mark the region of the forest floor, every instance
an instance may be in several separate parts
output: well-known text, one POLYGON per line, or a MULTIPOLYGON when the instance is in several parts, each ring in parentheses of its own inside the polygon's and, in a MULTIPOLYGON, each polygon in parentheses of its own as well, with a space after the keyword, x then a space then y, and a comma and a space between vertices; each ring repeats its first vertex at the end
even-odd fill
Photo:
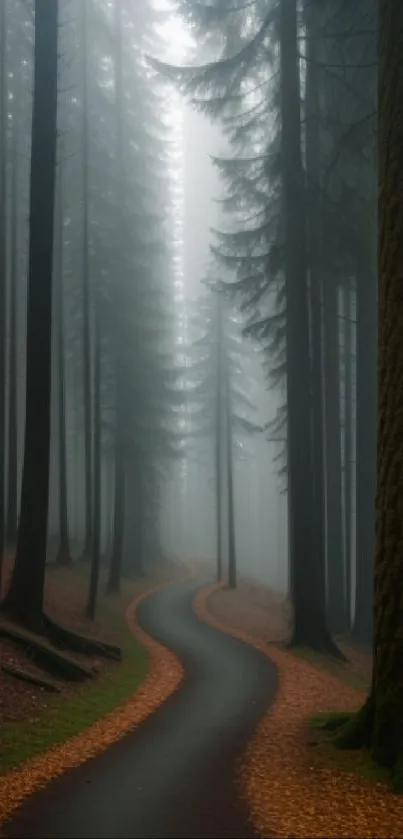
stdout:
POLYGON ((237 591, 214 587, 205 601, 206 617, 215 625, 251 642, 276 664, 278 671, 278 688, 274 703, 263 718, 247 747, 239 777, 241 789, 248 801, 256 827, 262 837, 343 837, 391 839, 403 836, 403 797, 392 794, 386 775, 373 765, 366 752, 338 751, 331 744, 329 735, 320 730, 320 716, 335 712, 350 712, 360 707, 366 695, 371 671, 371 656, 368 651, 356 648, 344 638, 336 640, 350 660, 345 665, 301 649, 296 653, 285 649, 283 642, 287 637, 289 625, 289 607, 282 597, 249 580, 241 580, 237 591))
POLYGON ((19 765, 31 757, 77 734, 130 697, 144 678, 147 670, 147 652, 134 638, 126 619, 126 610, 132 601, 156 586, 178 578, 183 571, 183 566, 167 562, 152 566, 147 576, 141 579, 123 581, 121 596, 104 596, 104 578, 100 582, 100 590, 96 621, 90 621, 84 614, 88 583, 88 568, 84 562, 77 562, 68 568, 59 567, 52 563, 47 566, 45 604, 46 613, 60 624, 99 641, 119 645, 123 654, 121 663, 95 655, 71 654, 73 658, 93 670, 96 676, 89 681, 78 683, 51 676, 57 691, 50 693, 39 686, 22 681, 3 671, 2 666, 12 666, 38 677, 48 676, 40 668, 29 661, 21 649, 9 640, 0 637, 0 725, 2 730, 0 760, 0 774, 19 765))
MULTIPOLYGON (((289 602, 284 596, 261 584, 250 579, 241 577, 236 591, 224 588, 216 590, 209 598, 209 609, 214 616, 223 618, 230 624, 236 625, 245 630, 256 639, 281 644, 289 637, 291 616, 289 602)), ((317 669, 325 669, 344 682, 360 689, 367 690, 370 684, 372 665, 372 653, 370 649, 353 644, 347 636, 336 636, 335 639, 339 648, 347 658, 347 662, 339 662, 329 657, 315 653, 307 648, 301 648, 292 651, 292 654, 310 661, 317 669)))

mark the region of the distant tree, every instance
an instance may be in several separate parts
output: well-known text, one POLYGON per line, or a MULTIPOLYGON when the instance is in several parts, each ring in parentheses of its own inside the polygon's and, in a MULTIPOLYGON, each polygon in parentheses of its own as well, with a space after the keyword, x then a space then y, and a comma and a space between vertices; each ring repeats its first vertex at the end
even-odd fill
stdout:
POLYGON ((53 243, 57 118, 58 18, 58 0, 35 0, 35 45, 30 200, 29 281, 28 296, 26 406, 25 441, 20 520, 16 558, 10 586, 2 608, 23 623, 35 629, 41 628, 42 617, 47 538, 50 438, 51 344, 53 243))
POLYGON ((240 452, 244 450, 244 441, 251 435, 262 430, 251 418, 255 408, 249 397, 244 377, 245 342, 242 338, 241 329, 235 319, 227 300, 223 300, 223 287, 213 285, 211 291, 199 300, 193 312, 191 332, 194 341, 190 344, 187 371, 186 431, 185 440, 197 452, 197 441, 207 442, 207 447, 213 463, 215 498, 217 549, 217 578, 222 579, 224 562, 223 549, 223 536, 226 531, 228 550, 228 585, 235 589, 237 582, 236 540, 235 535, 235 497, 234 467, 240 452), (227 514, 226 519, 222 518, 225 510, 227 514))

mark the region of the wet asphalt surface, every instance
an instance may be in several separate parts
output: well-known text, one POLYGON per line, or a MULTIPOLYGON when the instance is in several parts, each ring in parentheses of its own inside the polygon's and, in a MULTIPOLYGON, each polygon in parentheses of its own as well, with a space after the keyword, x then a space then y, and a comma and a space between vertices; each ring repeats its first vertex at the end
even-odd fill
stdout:
POLYGON ((251 647, 200 622, 192 612, 192 600, 197 590, 209 580, 192 579, 157 592, 142 603, 137 614, 141 625, 151 636, 165 644, 180 657, 185 667, 186 677, 182 687, 137 729, 130 732, 100 755, 69 771, 29 798, 14 814, 10 822, 4 826, 1 835, 13 839, 65 838, 122 839, 145 839, 227 837, 231 839, 253 839, 256 835, 235 784, 235 771, 247 741, 275 693, 277 672, 267 659, 251 647))

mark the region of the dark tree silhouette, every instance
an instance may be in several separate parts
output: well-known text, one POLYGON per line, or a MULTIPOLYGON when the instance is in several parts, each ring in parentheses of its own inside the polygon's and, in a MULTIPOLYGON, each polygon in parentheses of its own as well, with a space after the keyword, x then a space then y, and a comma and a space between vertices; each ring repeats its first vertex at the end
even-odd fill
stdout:
POLYGON ((401 187, 401 175, 403 164, 403 6, 393 0, 380 0, 379 87, 379 321, 378 350, 379 363, 378 382, 378 437, 375 560, 373 664, 372 683, 369 696, 363 707, 339 732, 336 741, 342 748, 369 747, 376 762, 394 770, 394 785, 397 791, 403 791, 403 732, 402 719, 403 697, 403 671, 401 665, 403 650, 401 626, 401 581, 403 577, 403 521, 401 513, 402 502, 403 452, 401 443, 403 432, 403 331, 403 305, 401 291, 401 268, 403 261, 403 197, 401 187))
POLYGON ((16 558, 10 587, 2 608, 23 623, 36 629, 41 628, 46 558, 49 481, 51 364, 52 284, 55 176, 57 129, 58 10, 58 0, 35 0, 35 53, 30 190, 29 270, 28 287, 26 405, 25 439, 20 521, 16 558))

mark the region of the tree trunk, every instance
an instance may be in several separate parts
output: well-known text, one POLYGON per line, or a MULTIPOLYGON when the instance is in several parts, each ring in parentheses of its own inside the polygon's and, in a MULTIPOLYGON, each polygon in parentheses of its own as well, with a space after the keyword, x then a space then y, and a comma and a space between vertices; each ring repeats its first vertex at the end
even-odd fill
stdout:
POLYGON ((226 411, 227 475, 228 520, 228 582, 229 588, 234 589, 237 585, 236 541, 235 532, 234 499, 233 464, 233 442, 232 419, 231 388, 229 365, 229 361, 227 358, 225 371, 226 381, 226 391, 225 395, 226 403, 226 411))
POLYGON ((131 578, 133 576, 140 577, 144 576, 144 568, 143 564, 144 554, 144 524, 144 477, 143 456, 139 452, 132 464, 127 478, 128 490, 126 494, 127 535, 126 539, 125 556, 125 570, 127 569, 131 578))
POLYGON ((403 792, 403 670, 401 665, 403 656, 401 581, 403 577, 403 520, 402 513, 403 461, 403 393, 402 382, 403 360, 403 308, 402 285, 403 243, 403 196, 401 188, 401 174, 403 170, 403 67, 401 47, 403 40, 403 5, 392 0, 380 0, 379 101, 379 304, 378 367, 378 431, 374 598, 373 674, 370 696, 361 710, 339 734, 339 745, 346 747, 371 746, 373 757, 379 764, 394 768, 394 786, 396 791, 403 792))
POLYGON ((217 293, 217 309, 216 313, 217 321, 217 342, 216 353, 217 351, 216 392, 215 396, 216 402, 215 435, 215 474, 216 496, 216 529, 217 551, 217 581, 222 580, 222 470, 222 395, 221 391, 222 383, 221 371, 222 367, 222 301, 219 293, 217 293))
POLYGON ((86 0, 82 4, 82 67, 83 71, 82 90, 82 177, 83 201, 82 275, 83 303, 83 369, 84 425, 85 513, 85 537, 83 553, 83 558, 89 560, 92 555, 93 492, 92 479, 92 415, 91 402, 92 398, 91 361, 90 290, 89 261, 89 142, 88 119, 88 59, 87 55, 88 45, 88 7, 92 0, 86 0))
POLYGON ((297 19, 296 0, 282 0, 280 22, 282 144, 285 250, 287 337, 288 471, 290 502, 290 537, 292 593, 294 612, 293 644, 306 644, 315 648, 331 648, 332 644, 326 625, 320 586, 321 572, 315 552, 314 531, 314 494, 311 428, 310 371, 310 350, 306 262, 305 199, 301 156, 299 64, 297 50, 297 19))
POLYGON ((326 453, 326 522, 327 598, 328 620, 330 628, 335 634, 345 631, 347 627, 344 573, 342 520, 342 479, 340 405, 340 369, 339 350, 338 287, 334 278, 330 276, 324 284, 324 340, 325 370, 325 431, 326 453))
POLYGON ((325 609, 325 527, 324 440, 323 375, 323 363, 322 248, 322 224, 320 191, 321 184, 319 120, 319 79, 318 62, 320 58, 318 51, 318 9, 313 7, 307 16, 307 25, 310 36, 307 47, 310 60, 307 64, 306 97, 306 150, 308 227, 307 231, 308 251, 310 316, 311 322, 311 370, 312 392, 312 441, 314 504, 315 515, 314 548, 318 572, 319 596, 325 609))
POLYGON ((2 573, 4 557, 4 485, 5 463, 5 381, 6 359, 6 282, 7 260, 6 245, 7 223, 7 141, 8 121, 7 86, 8 82, 7 69, 7 5, 6 0, 2 0, 0 11, 0 595, 2 588, 2 573))
MULTIPOLYGON (((125 399, 125 386, 123 372, 123 351, 121 335, 117 331, 116 336, 116 406, 115 477, 114 481, 115 489, 113 548, 111 560, 111 573, 114 567, 113 581, 109 580, 108 585, 108 592, 119 590, 123 556, 123 550, 125 534, 126 477, 125 456, 125 418, 124 413, 125 399)), ((118 241, 123 235, 125 217, 126 191, 124 175, 123 111, 123 79, 122 56, 122 13, 121 4, 117 2, 115 6, 115 90, 116 112, 116 147, 117 173, 117 229, 118 241)), ((123 310, 123 303, 120 289, 124 279, 125 265, 123 259, 120 263, 120 272, 116 288, 116 296, 123 310)), ((123 240, 117 252, 121 255, 124 245, 123 240)))
POLYGON ((57 349, 58 371, 57 379, 58 387, 59 474, 59 515, 60 543, 56 561, 61 565, 67 565, 71 564, 69 537, 68 504, 67 469, 66 423, 65 374, 65 348, 64 325, 64 229, 63 202, 63 160, 59 161, 59 186, 57 200, 57 233, 58 234, 56 268, 57 298, 57 349))
POLYGON ((352 327, 351 282, 347 280, 344 287, 344 305, 343 309, 344 321, 344 547, 345 569, 345 588, 348 624, 350 627, 351 617, 351 535, 352 513, 352 363, 352 327))
POLYGON ((11 210, 10 275, 10 310, 9 355, 9 398, 8 421, 8 466, 7 489, 7 519, 6 530, 7 542, 10 546, 15 545, 17 536, 18 496, 18 460, 17 456, 18 436, 17 401, 17 322, 18 288, 19 277, 18 272, 19 239, 18 234, 18 158, 19 152, 17 114, 14 110, 13 119, 13 152, 11 197, 12 203, 11 210))
POLYGON ((115 476, 114 480, 115 490, 114 507, 113 530, 113 542, 110 566, 110 570, 107 588, 107 593, 119 593, 122 569, 123 557, 125 512, 126 506, 126 477, 124 460, 121 452, 116 451, 115 458, 115 476))
POLYGON ((98 288, 95 324, 94 380, 94 493, 93 497, 94 503, 92 531, 92 547, 90 579, 86 613, 91 620, 95 619, 99 583, 100 561, 101 531, 101 507, 102 503, 101 484, 101 345, 99 299, 100 292, 98 288))
POLYGON ((370 644, 372 635, 372 577, 375 534, 374 516, 375 508, 376 462, 376 390, 377 368, 376 343, 377 319, 376 309, 377 305, 375 265, 371 264, 371 259, 366 258, 364 249, 368 250, 367 242, 363 242, 357 268, 356 319, 356 374, 357 378, 356 393, 356 589, 353 634, 354 638, 361 643, 370 644))
POLYGON ((35 54, 30 191, 30 222, 27 335, 26 413, 24 459, 21 500, 21 509, 16 558, 10 587, 3 608, 16 619, 35 629, 41 628, 46 557, 49 484, 51 364, 52 292, 54 201, 57 127, 58 7, 58 0, 35 0, 35 54))

